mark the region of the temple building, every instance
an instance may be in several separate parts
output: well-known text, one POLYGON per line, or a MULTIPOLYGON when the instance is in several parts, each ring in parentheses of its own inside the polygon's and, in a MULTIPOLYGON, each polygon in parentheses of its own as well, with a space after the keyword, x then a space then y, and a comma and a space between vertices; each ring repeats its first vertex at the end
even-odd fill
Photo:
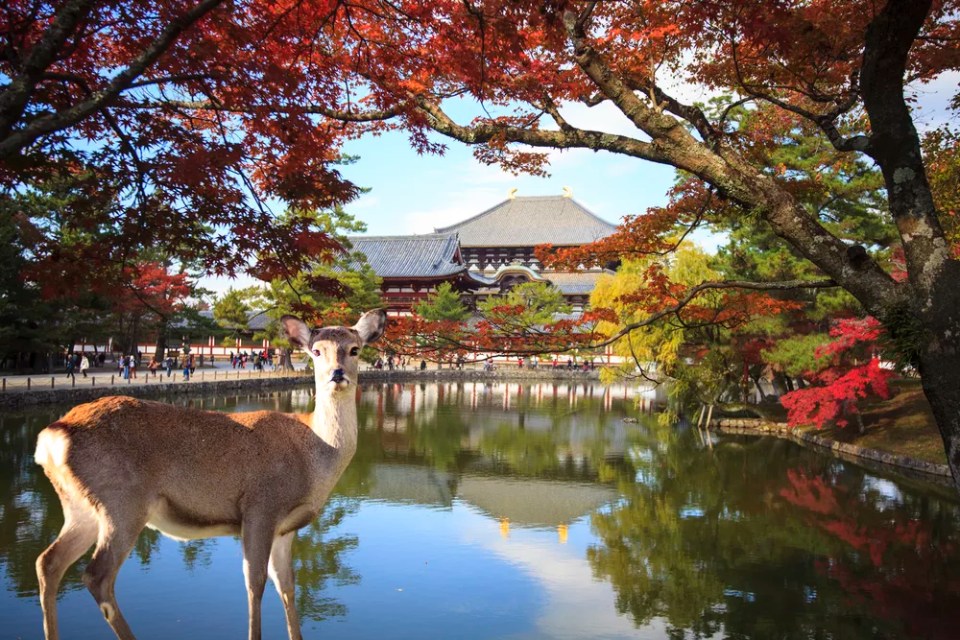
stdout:
POLYGON ((461 253, 471 273, 481 276, 492 284, 478 288, 475 295, 480 298, 505 292, 520 283, 534 281, 548 282, 561 291, 575 312, 583 310, 598 278, 605 270, 599 267, 588 268, 575 272, 556 271, 543 268, 533 252, 537 245, 550 244, 556 247, 574 247, 590 243, 614 233, 615 225, 601 219, 574 200, 569 189, 565 188, 562 196, 517 197, 515 189, 511 190, 508 199, 481 213, 451 226, 434 229, 439 234, 454 233, 458 234, 461 253))
POLYGON ((364 254, 375 273, 381 277, 383 297, 391 313, 406 313, 418 301, 428 295, 442 282, 446 281, 463 294, 464 300, 472 307, 482 298, 503 293, 522 282, 546 282, 560 290, 575 312, 584 310, 598 277, 607 270, 600 267, 587 268, 576 272, 556 271, 544 268, 534 255, 534 247, 543 244, 564 247, 580 246, 610 235, 616 226, 601 219, 574 200, 566 187, 562 196, 516 197, 516 189, 511 190, 508 199, 464 221, 435 230, 433 234, 401 236, 355 236, 349 238, 355 250, 364 254))
POLYGON ((389 314, 409 313, 413 305, 430 294, 441 283, 448 282, 469 301, 476 290, 490 284, 488 280, 470 271, 461 254, 456 233, 438 233, 434 234, 395 236, 353 236, 348 238, 354 250, 364 254, 368 263, 376 274, 382 278, 382 295, 389 314))

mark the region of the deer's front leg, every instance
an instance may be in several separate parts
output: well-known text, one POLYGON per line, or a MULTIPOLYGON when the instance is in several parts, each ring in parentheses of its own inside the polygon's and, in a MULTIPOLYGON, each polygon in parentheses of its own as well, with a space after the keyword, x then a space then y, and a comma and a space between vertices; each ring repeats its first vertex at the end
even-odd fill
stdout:
POLYGON ((292 544, 296 537, 296 530, 274 539, 269 562, 269 574, 274 583, 283 603, 290 640, 298 640, 302 638, 298 614, 295 601, 295 577, 293 569, 292 544))
POLYGON ((249 622, 249 640, 261 640, 261 601, 267 577, 269 559, 274 536, 274 524, 272 519, 252 516, 245 516, 241 530, 241 536, 243 556, 243 566, 248 598, 249 622))

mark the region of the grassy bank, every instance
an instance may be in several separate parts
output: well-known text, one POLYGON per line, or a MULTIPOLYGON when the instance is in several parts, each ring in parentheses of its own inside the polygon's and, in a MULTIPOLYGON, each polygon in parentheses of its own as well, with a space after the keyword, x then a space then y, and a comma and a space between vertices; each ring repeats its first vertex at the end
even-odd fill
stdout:
POLYGON ((868 403, 863 410, 864 433, 860 434, 854 422, 844 428, 830 427, 819 430, 819 435, 839 441, 941 464, 946 463, 943 443, 929 406, 918 381, 902 380, 891 384, 892 397, 887 400, 868 403))

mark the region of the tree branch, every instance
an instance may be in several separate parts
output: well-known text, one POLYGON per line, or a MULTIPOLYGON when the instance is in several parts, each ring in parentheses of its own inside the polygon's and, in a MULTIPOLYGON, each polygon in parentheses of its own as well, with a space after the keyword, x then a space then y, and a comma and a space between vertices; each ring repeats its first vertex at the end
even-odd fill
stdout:
POLYGON ((668 159, 651 144, 625 136, 596 131, 571 128, 556 131, 508 126, 491 123, 484 123, 468 126, 459 125, 448 116, 438 104, 422 96, 415 98, 420 109, 428 116, 430 127, 438 132, 456 140, 469 144, 482 144, 498 139, 508 142, 527 144, 534 147, 559 149, 580 148, 609 151, 658 163, 668 163, 668 159))
POLYGON ((33 120, 26 127, 14 131, 0 140, 0 159, 10 157, 23 149, 44 135, 73 126, 92 114, 103 109, 113 101, 168 50, 184 31, 199 21, 225 0, 202 0, 197 5, 179 17, 172 20, 152 42, 124 69, 111 80, 103 90, 93 93, 89 98, 62 111, 33 120))
POLYGON ((317 105, 289 106, 267 103, 237 106, 223 104, 211 99, 198 101, 168 100, 153 102, 128 102, 116 105, 118 108, 151 110, 156 109, 172 108, 190 111, 194 110, 230 113, 258 114, 265 112, 274 113, 320 115, 339 121, 357 123, 384 121, 400 115, 403 111, 401 107, 391 109, 367 111, 345 111, 317 105))
POLYGON ((57 58, 63 45, 75 31, 91 10, 94 3, 92 0, 73 0, 63 4, 57 11, 50 25, 44 32, 39 41, 32 47, 23 64, 20 73, 16 75, 0 94, 0 136, 7 137, 22 116, 34 89, 47 69, 57 58))
POLYGON ((821 280, 797 280, 773 282, 740 281, 734 280, 711 282, 704 282, 689 289, 684 297, 679 299, 677 303, 661 310, 640 321, 629 323, 609 338, 599 343, 593 344, 585 348, 597 348, 607 346, 636 330, 653 324, 668 316, 675 315, 692 302, 704 291, 727 289, 740 289, 766 291, 781 291, 801 289, 808 289, 831 288, 839 286, 837 282, 831 279, 821 280))

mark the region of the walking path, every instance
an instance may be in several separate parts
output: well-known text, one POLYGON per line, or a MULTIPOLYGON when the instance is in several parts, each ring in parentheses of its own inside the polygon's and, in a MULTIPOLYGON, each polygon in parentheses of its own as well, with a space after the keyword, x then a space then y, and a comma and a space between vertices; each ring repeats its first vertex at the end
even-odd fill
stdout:
MULTIPOLYGON (((145 367, 137 369, 135 378, 124 379, 119 369, 109 366, 88 369, 86 377, 78 373, 71 376, 60 370, 53 374, 7 375, 0 377, 0 393, 11 392, 21 392, 25 390, 49 390, 92 387, 106 387, 125 388, 162 383, 169 384, 179 384, 202 381, 233 380, 243 380, 276 377, 291 377, 290 371, 258 371, 249 366, 243 369, 235 369, 225 360, 214 365, 207 364, 202 368, 197 368, 189 380, 184 378, 182 369, 172 371, 169 377, 162 368, 152 375, 145 367)), ((295 365, 296 371, 302 374, 303 368, 295 365)))

